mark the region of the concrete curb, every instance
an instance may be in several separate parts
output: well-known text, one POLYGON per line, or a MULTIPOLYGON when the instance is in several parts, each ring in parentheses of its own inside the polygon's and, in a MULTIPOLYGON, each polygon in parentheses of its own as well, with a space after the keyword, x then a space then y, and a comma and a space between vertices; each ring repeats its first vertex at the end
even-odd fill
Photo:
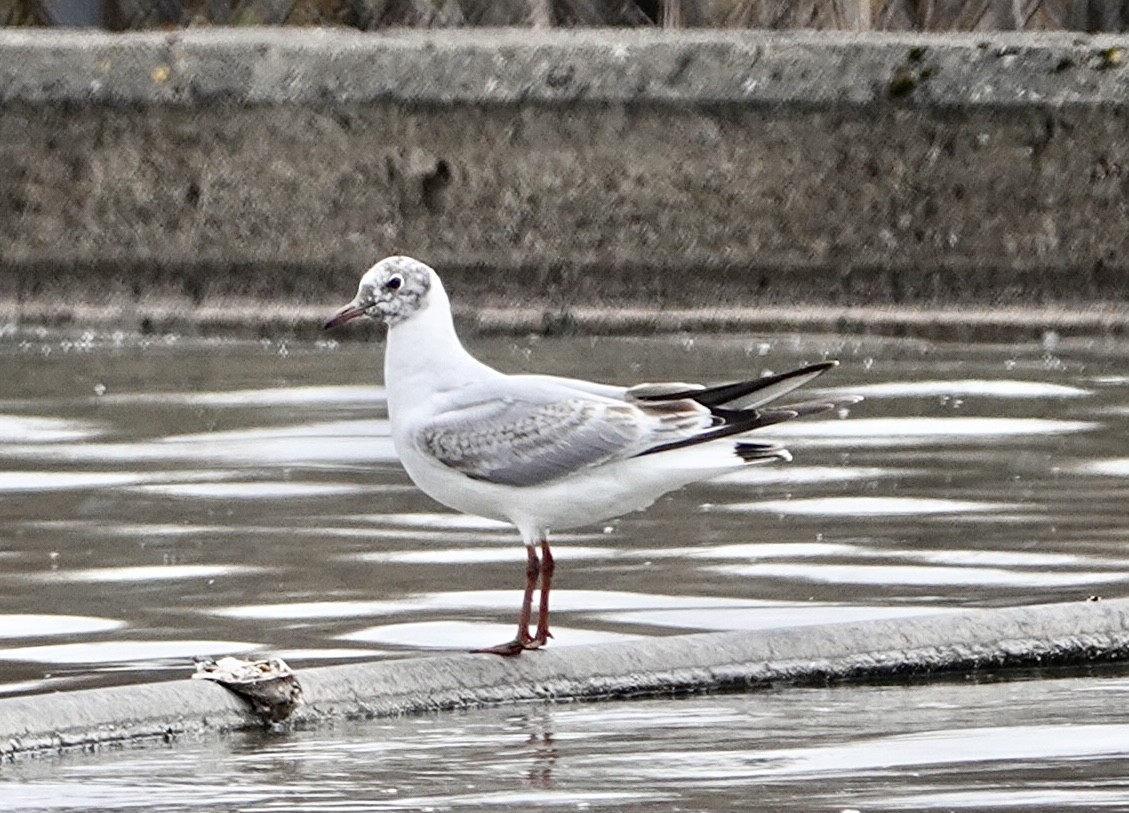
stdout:
MULTIPOLYGON (((966 670, 1080 665, 1119 660, 1129 656, 1129 599, 988 610, 956 611, 930 616, 753 632, 728 632, 656 638, 609 645, 548 649, 510 660, 484 655, 449 655, 307 669, 297 673, 305 700, 290 720, 298 725, 343 718, 360 718, 519 702, 593 700, 706 691, 747 690, 777 684, 936 676, 966 670)), ((237 697, 209 681, 184 681, 0 699, 0 757, 212 732, 223 732, 262 725, 237 697)))
MULTIPOLYGON (((596 335, 646 335, 682 332, 757 333, 800 331, 872 335, 912 335, 919 338, 965 341, 1040 340, 1050 331, 1080 335, 1119 336, 1129 335, 1129 304, 1106 302, 1085 306, 1044 306, 984 308, 839 307, 817 306, 742 308, 595 308, 523 307, 501 308, 457 303, 454 316, 461 336, 596 335)), ((8 334, 9 340, 51 341, 40 332, 41 327, 53 328, 60 337, 80 331, 122 331, 126 335, 221 336, 227 338, 273 338, 315 341, 330 339, 337 342, 383 342, 384 329, 374 324, 350 325, 348 330, 327 334, 321 326, 341 302, 299 306, 239 301, 194 308, 175 303, 149 303, 145 306, 76 306, 65 303, 39 306, 14 304, 0 298, 0 322, 22 326, 8 334)))
POLYGON ((580 307, 703 308, 721 302, 733 307, 1077 307, 1129 301, 1129 213, 1123 202, 1129 163, 1129 36, 1066 33, 941 35, 689 30, 462 30, 365 33, 338 30, 212 29, 136 34, 0 31, 0 191, 0 307, 22 325, 59 324, 84 308, 101 307, 117 328, 151 330, 165 304, 176 303, 189 323, 197 312, 241 300, 276 305, 340 301, 371 262, 395 252, 415 255, 439 269, 464 307, 532 305, 563 314, 580 307))
POLYGON ((650 29, 465 29, 395 30, 367 33, 336 29, 208 28, 115 34, 75 31, 0 29, 0 103, 319 105, 381 103, 508 105, 610 103, 711 106, 719 104, 866 105, 891 99, 911 104, 987 107, 1089 105, 1129 106, 1128 37, 1119 34, 979 32, 942 34, 692 29, 669 31, 650 29))

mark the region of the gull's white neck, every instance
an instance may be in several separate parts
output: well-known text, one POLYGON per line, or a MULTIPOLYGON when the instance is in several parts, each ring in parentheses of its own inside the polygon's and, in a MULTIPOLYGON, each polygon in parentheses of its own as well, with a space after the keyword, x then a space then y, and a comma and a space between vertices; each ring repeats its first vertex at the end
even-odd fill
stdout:
POLYGON ((455 331, 448 298, 438 278, 433 275, 426 305, 407 319, 391 327, 388 332, 384 364, 384 376, 390 416, 439 392, 479 380, 494 373, 492 369, 472 357, 463 347, 455 331))

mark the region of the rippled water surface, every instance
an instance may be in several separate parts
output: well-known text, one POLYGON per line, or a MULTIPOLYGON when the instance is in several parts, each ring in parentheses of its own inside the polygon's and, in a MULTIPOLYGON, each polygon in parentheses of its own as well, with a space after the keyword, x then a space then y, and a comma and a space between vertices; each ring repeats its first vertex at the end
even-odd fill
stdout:
MULTIPOLYGON (((378 345, 226 342, 41 334, 0 338, 0 694, 10 695, 187 676, 193 655, 260 652, 281 655, 296 667, 492 644, 511 636, 525 562, 516 532, 501 524, 447 512, 417 492, 397 465, 388 435, 378 345)), ((608 380, 725 380, 833 357, 844 364, 815 383, 867 398, 846 413, 784 425, 765 436, 789 443, 792 464, 751 469, 668 496, 647 512, 556 536, 555 647, 703 630, 754 629, 934 612, 950 608, 1081 600, 1129 593, 1129 344, 1103 338, 988 345, 790 335, 476 340, 471 350, 500 367, 608 380)), ((744 696, 480 711, 65 758, 0 767, 0 810, 151 808, 354 810, 503 808, 569 809, 958 810, 1129 809, 1127 681, 1113 671, 1099 675, 893 687, 787 689, 744 696)))

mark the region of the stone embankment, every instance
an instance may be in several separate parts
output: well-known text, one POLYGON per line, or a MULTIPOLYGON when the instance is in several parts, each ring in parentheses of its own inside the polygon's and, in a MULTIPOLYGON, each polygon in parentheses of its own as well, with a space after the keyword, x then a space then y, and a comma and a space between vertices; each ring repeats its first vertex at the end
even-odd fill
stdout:
MULTIPOLYGON (((1129 323, 1129 36, 1072 34, 868 35, 718 31, 409 31, 393 33, 267 29, 125 34, 0 30, 0 319, 17 323, 101 321, 155 327, 172 322, 301 322, 348 298, 361 271, 381 255, 410 252, 443 270, 455 297, 466 310, 519 305, 568 320, 586 309, 729 309, 738 323, 769 307, 820 324, 938 307, 958 321, 965 314, 1052 314, 1104 329, 1129 323)), ((536 315, 512 322, 525 330, 541 323, 536 315)))

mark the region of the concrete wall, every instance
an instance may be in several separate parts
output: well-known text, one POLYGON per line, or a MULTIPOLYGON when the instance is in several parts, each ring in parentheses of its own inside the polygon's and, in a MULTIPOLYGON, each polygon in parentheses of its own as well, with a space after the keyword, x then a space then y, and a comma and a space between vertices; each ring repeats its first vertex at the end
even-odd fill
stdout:
POLYGON ((121 35, 0 30, 0 299, 39 314, 80 303, 172 301, 187 309, 239 298, 286 303, 336 303, 349 295, 362 268, 387 253, 411 253, 447 271, 463 305, 539 301, 563 307, 601 302, 673 306, 798 304, 1125 305, 1129 290, 1129 37, 1064 35, 850 35, 827 33, 600 31, 453 31, 368 34, 270 29, 121 35))

